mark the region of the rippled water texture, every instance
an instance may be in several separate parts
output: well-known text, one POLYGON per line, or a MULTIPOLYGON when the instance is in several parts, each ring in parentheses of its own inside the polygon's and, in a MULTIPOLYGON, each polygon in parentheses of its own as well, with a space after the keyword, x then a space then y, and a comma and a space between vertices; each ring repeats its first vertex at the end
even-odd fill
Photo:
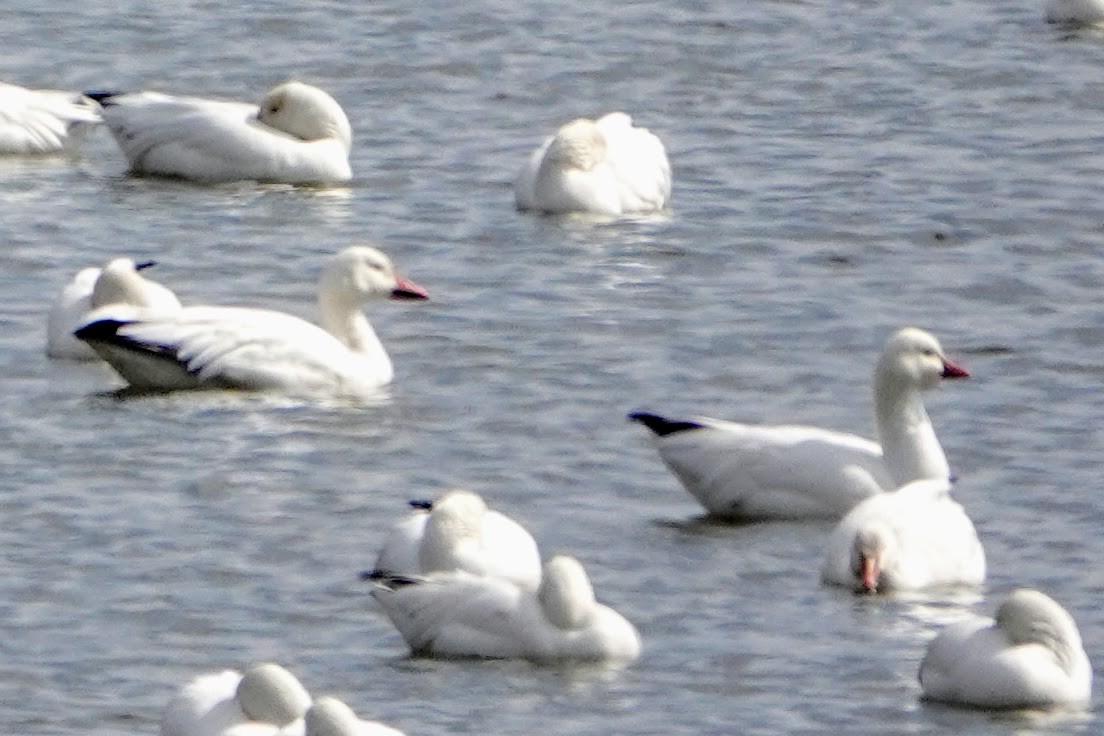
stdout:
POLYGON ((153 734, 171 692, 199 672, 274 658, 294 670, 314 693, 335 692, 357 710, 415 734, 975 734, 1100 732, 1098 696, 1089 714, 1041 718, 971 713, 921 704, 915 674, 925 644, 941 624, 993 609, 1008 589, 1031 584, 1061 600, 1077 618, 1099 677, 1104 650, 1100 469, 1104 332, 1101 297, 1104 33, 1048 27, 1039 1, 645 3, 537 2, 43 2, 7 10, 0 26, 1 78, 27 86, 165 91, 249 99, 289 76, 329 89, 353 118, 355 181, 347 189, 319 190, 240 184, 212 187, 131 178, 107 133, 96 134, 79 160, 0 161, 0 439, 0 703, 0 734, 153 734), (625 413, 635 409, 814 424, 871 433, 869 374, 886 334, 905 323, 929 327, 974 377, 931 396, 928 405, 990 559, 990 582, 974 596, 867 600, 819 587, 817 573, 826 524, 727 526, 706 522, 625 413), (310 315, 319 261, 346 244, 377 239, 404 273, 430 290, 431 302, 381 304, 371 315, 396 364, 396 383, 378 406, 319 405, 213 394, 118 400, 107 368, 48 361, 43 355, 45 315, 51 297, 76 270, 120 254, 159 260, 155 276, 191 303, 253 303, 310 315), (546 554, 571 551, 586 563, 600 597, 640 626, 646 654, 624 671, 412 660, 357 578, 406 500, 471 486, 531 528, 546 554), (613 222, 515 213, 510 183, 526 153, 561 121, 621 108, 665 140, 674 170, 673 208, 666 216, 613 222))

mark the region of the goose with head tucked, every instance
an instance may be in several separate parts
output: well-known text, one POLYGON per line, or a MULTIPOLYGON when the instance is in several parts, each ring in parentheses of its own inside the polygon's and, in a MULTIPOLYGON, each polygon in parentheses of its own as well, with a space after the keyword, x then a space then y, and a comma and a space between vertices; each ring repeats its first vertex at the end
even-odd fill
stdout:
POLYGON ((671 194, 671 170, 664 146, 657 136, 643 128, 635 127, 629 115, 614 111, 596 120, 580 118, 565 124, 531 153, 515 181, 515 200, 518 208, 552 214, 579 212, 616 216, 626 214, 658 212, 666 207, 671 194))
POLYGON ((924 699, 977 708, 1040 708, 1085 706, 1091 700, 1092 670, 1075 621, 1063 607, 1047 595, 1032 589, 1020 589, 1011 593, 998 608, 995 619, 980 618, 951 625, 943 629, 929 645, 918 672, 924 699))
POLYGON ((510 658, 547 662, 572 660, 629 662, 636 659, 642 650, 639 635, 631 623, 611 608, 598 603, 586 571, 576 558, 560 555, 545 563, 540 586, 535 592, 499 577, 476 575, 462 571, 435 573, 420 578, 398 577, 377 579, 372 594, 416 656, 510 658))
POLYGON ((292 184, 323 184, 344 182, 350 179, 351 126, 343 109, 329 94, 314 86, 292 81, 277 85, 265 95, 260 105, 167 95, 154 92, 124 93, 88 93, 102 104, 104 121, 124 154, 133 174, 177 177, 197 182, 212 183, 246 180, 292 184))
POLYGON ((121 311, 126 304, 133 308, 135 314, 147 311, 162 313, 174 312, 181 307, 179 300, 171 290, 145 277, 139 272, 154 265, 153 260, 137 263, 128 258, 117 258, 108 263, 103 269, 92 267, 82 269, 65 285, 52 306, 48 316, 46 352, 49 357, 77 360, 97 360, 95 352, 85 343, 74 337, 73 331, 87 320, 93 310, 111 305, 119 305, 121 311))
POLYGON ((452 490, 433 503, 416 503, 416 507, 392 527, 378 556, 373 571, 364 576, 368 579, 384 578, 394 576, 419 576, 439 572, 462 570, 475 575, 489 575, 503 578, 525 588, 535 590, 540 584, 542 567, 537 543, 525 527, 506 515, 489 508, 481 496, 468 490, 452 490))
POLYGON ((866 593, 912 591, 936 587, 981 584, 986 576, 985 555, 974 526, 962 506, 950 498, 951 482, 947 479, 912 481, 893 491, 875 494, 856 505, 837 525, 829 537, 821 572, 823 582, 866 593))
POLYGON ((102 122, 100 107, 95 101, 77 92, 29 89, 6 83, 0 83, 0 154, 50 154, 74 151, 87 134, 102 122))
POLYGON ((281 392, 292 395, 364 398, 373 396, 394 377, 391 360, 361 309, 363 303, 373 299, 426 299, 424 289, 396 275, 389 257, 373 247, 352 246, 333 256, 324 267, 318 287, 321 327, 294 316, 271 310, 237 307, 187 306, 170 315, 134 315, 127 310, 99 309, 76 332, 135 389, 158 391, 193 389, 231 389, 281 392))
POLYGON ((378 722, 368 721, 360 719, 351 708, 337 698, 330 696, 324 696, 317 699, 307 712, 305 718, 305 736, 403 736, 403 732, 378 722))
POLYGON ((159 736, 280 736, 303 732, 303 719, 312 702, 309 693, 291 673, 279 665, 267 663, 250 668, 243 674, 230 670, 199 676, 186 685, 171 699, 162 716, 159 736))
POLYGON ((966 378, 969 372, 950 361, 935 336, 916 328, 902 328, 888 339, 874 372, 874 403, 879 442, 841 432, 806 426, 773 426, 735 423, 706 418, 672 419, 641 411, 628 415, 651 430, 661 458, 682 484, 713 516, 739 520, 839 518, 864 498, 921 478, 948 479, 950 467, 922 402, 922 392, 938 387, 943 379, 966 378))

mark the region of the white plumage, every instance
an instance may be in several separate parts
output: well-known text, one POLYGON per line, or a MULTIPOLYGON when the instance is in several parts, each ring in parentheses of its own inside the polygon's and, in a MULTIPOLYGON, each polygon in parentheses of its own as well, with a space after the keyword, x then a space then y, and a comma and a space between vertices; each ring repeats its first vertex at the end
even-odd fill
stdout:
POLYGON ((278 665, 269 663, 250 668, 243 674, 230 670, 199 676, 183 687, 168 703, 161 720, 160 736, 280 736, 303 733, 303 718, 311 704, 310 695, 293 674, 278 665))
POLYGON ((847 587, 860 592, 888 592, 911 591, 934 587, 981 584, 986 576, 985 555, 973 524, 962 507, 950 497, 951 483, 946 479, 925 479, 911 482, 894 491, 876 494, 858 504, 836 525, 827 542, 821 577, 825 583, 847 587))
POLYGON ((86 322, 93 310, 115 304, 120 315, 126 306, 132 307, 135 315, 148 311, 163 314, 178 311, 181 305, 174 293, 162 285, 144 277, 138 272, 152 265, 152 261, 136 264, 130 258, 117 258, 108 263, 103 269, 92 267, 82 269, 65 285, 53 304, 48 315, 46 352, 49 357, 76 360, 97 360, 95 352, 85 343, 73 335, 74 330, 86 322))
POLYGON ((416 509, 393 526, 376 560, 373 575, 390 576, 419 576, 437 572, 462 570, 473 574, 500 577, 533 591, 539 586, 541 577, 541 561, 537 543, 522 525, 500 512, 490 509, 479 495, 465 490, 453 490, 434 502, 430 510, 416 509))
POLYGON ((73 150, 87 134, 101 122, 100 107, 95 101, 77 92, 29 89, 0 82, 0 154, 47 154, 73 150))
POLYGON ((657 212, 667 207, 671 192, 671 172, 665 149, 659 138, 644 128, 635 128, 629 115, 614 111, 596 120, 578 119, 564 125, 529 156, 515 182, 515 198, 518 209, 554 213, 583 212, 610 215, 657 212))
POLYGON ((374 586, 373 595, 415 655, 449 657, 516 658, 544 662, 568 660, 635 660, 641 652, 640 638, 632 624, 614 610, 597 602, 586 571, 576 559, 559 555, 545 563, 540 587, 534 591, 501 578, 459 571, 435 573, 422 578, 381 581, 374 586))
POLYGON ((297 82, 287 82, 268 91, 260 105, 175 96, 152 92, 94 95, 103 103, 103 118, 127 159, 132 173, 176 177, 208 183, 242 180, 296 184, 319 184, 343 182, 350 179, 351 126, 341 106, 327 93, 315 87, 297 82))
POLYGON ((134 315, 128 310, 100 309, 76 332, 133 387, 145 390, 228 388, 353 398, 372 396, 393 378, 391 361, 360 307, 370 299, 426 299, 424 289, 397 276, 388 257, 373 247, 353 246, 330 258, 319 281, 320 327, 292 315, 269 310, 237 307, 189 306, 167 315, 134 315))
POLYGON ((642 411, 629 415, 652 430, 660 457, 686 488, 713 515, 737 519, 839 518, 864 498, 920 478, 947 479, 951 473, 923 403, 922 392, 935 388, 945 378, 965 377, 969 373, 948 360, 935 336, 915 328, 904 328, 889 338, 874 371, 875 416, 880 444, 850 434, 813 427, 750 425, 698 417, 688 420, 672 420, 642 411))
POLYGON ((953 704, 983 708, 1031 708, 1086 705, 1091 697, 1092 669, 1075 622, 1062 606, 1041 592, 1021 588, 1010 594, 998 609, 995 619, 982 618, 951 625, 943 629, 929 645, 918 672, 924 698, 953 704))

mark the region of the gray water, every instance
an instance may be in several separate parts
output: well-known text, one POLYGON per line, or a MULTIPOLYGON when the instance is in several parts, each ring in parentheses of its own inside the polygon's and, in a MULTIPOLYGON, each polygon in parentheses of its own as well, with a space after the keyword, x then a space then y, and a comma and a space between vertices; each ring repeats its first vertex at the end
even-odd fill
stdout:
POLYGON ((243 184, 209 187, 125 177, 123 159, 104 131, 91 138, 80 159, 0 161, 0 464, 0 734, 155 734, 162 707, 178 686, 201 672, 273 659, 292 669, 314 693, 334 692, 361 714, 419 734, 728 734, 1101 733, 1099 695, 1088 713, 1047 717, 969 712, 921 704, 915 674, 926 643, 943 623, 991 611, 1006 592, 1023 584, 1046 590, 1074 613, 1099 676, 1104 658, 1101 473, 1104 361, 1104 210, 1101 206, 1104 32, 1062 30, 1043 23, 1041 0, 616 3, 568 2, 154 2, 48 0, 5 11, 0 28, 0 76, 37 87, 157 90, 251 100, 289 76, 324 87, 344 105, 354 123, 353 184, 329 191, 243 184), (819 586, 816 573, 829 524, 709 524, 624 414, 634 409, 813 424, 871 434, 869 375, 885 336, 906 323, 930 328, 974 377, 931 396, 928 406, 960 482, 955 493, 976 522, 990 561, 990 580, 976 595, 865 599, 819 586), (319 262, 351 242, 378 241, 405 275, 429 289, 431 302, 382 304, 371 315, 397 367, 387 401, 363 407, 207 394, 120 400, 107 367, 50 361, 43 356, 45 313, 54 294, 77 269, 121 255, 158 260, 157 275, 187 302, 262 305, 310 316, 319 262), (412 660, 358 578, 407 500, 470 487, 530 527, 546 554, 570 551, 585 562, 600 598, 638 624, 646 653, 624 670, 412 660), (627 110, 666 142, 674 170, 673 208, 663 217, 615 221, 527 216, 513 211, 511 181, 528 150, 562 121, 615 109, 627 110))

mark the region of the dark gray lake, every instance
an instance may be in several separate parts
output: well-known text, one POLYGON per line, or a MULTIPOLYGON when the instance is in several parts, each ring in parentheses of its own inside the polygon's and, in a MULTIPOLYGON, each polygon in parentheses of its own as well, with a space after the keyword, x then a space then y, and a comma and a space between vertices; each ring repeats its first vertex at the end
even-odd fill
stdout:
POLYGON ((352 186, 326 191, 246 184, 209 187, 125 177, 123 159, 104 130, 92 137, 79 160, 0 160, 0 734, 154 735, 163 705, 181 684, 203 671, 275 659, 292 669, 314 693, 337 693, 359 712, 420 736, 452 734, 1100 734, 1100 696, 1086 715, 1037 718, 958 711, 921 704, 915 674, 926 643, 943 623, 992 610, 1012 587, 1037 586, 1063 603, 1077 619, 1099 679, 1104 661, 1104 505, 1100 504, 1104 445, 1104 146, 1104 32, 1059 30, 1042 22, 1042 0, 687 2, 267 2, 40 1, 5 10, 0 28, 0 79, 33 87, 144 89, 252 100, 290 76, 328 89, 347 109, 355 130, 352 186), (976 596, 860 599, 817 583, 826 524, 707 524, 625 412, 640 409, 872 431, 869 377, 885 336, 907 323, 929 328, 974 376, 931 396, 927 403, 989 557, 990 581, 976 596), (373 406, 323 405, 208 394, 117 400, 118 381, 105 366, 48 361, 43 354, 45 315, 55 293, 78 269, 121 255, 158 260, 155 276, 189 303, 243 303, 311 315, 319 263, 347 244, 378 241, 405 275, 429 289, 431 302, 382 304, 370 314, 397 367, 388 400, 373 406), (572 552, 586 564, 599 596, 639 626, 644 657, 626 670, 412 660, 358 578, 406 502, 457 486, 473 488, 533 530, 545 553, 572 552), (511 182, 526 153, 562 121, 620 108, 666 141, 675 180, 668 216, 610 222, 515 213, 511 182))

